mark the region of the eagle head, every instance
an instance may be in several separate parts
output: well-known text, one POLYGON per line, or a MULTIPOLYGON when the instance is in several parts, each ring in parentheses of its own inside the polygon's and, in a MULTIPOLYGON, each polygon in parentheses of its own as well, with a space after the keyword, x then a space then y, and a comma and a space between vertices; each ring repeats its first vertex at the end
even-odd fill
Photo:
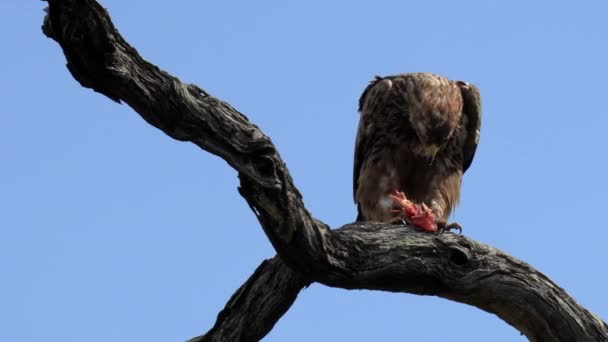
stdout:
POLYGON ((445 146, 452 136, 458 125, 458 120, 452 120, 453 117, 459 118, 460 113, 454 112, 433 112, 431 113, 425 113, 421 115, 418 114, 410 115, 411 124, 416 134, 417 139, 416 144, 420 147, 414 150, 425 157, 432 158, 445 146), (415 119, 418 115, 421 118, 415 119))
POLYGON ((414 151, 424 157, 432 159, 448 142, 458 127, 462 115, 463 101, 459 87, 454 83, 440 76, 432 75, 417 82, 417 92, 412 92, 409 101, 409 124, 413 129, 417 137, 414 151))

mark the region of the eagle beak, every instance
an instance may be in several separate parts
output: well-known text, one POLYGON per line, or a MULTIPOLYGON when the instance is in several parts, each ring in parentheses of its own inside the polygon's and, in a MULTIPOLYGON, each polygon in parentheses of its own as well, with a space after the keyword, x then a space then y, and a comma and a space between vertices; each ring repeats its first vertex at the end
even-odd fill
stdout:
POLYGON ((436 155, 440 149, 440 146, 433 144, 431 145, 429 145, 425 146, 425 154, 428 156, 430 156, 430 161, 429 165, 433 165, 432 164, 436 155))

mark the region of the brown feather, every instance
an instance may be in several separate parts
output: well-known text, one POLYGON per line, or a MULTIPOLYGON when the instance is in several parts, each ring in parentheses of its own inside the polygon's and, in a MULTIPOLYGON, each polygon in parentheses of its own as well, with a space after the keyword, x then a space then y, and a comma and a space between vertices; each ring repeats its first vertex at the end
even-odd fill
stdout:
POLYGON ((390 210, 392 203, 388 194, 396 190, 403 191, 411 201, 428 204, 440 221, 445 221, 459 200, 462 175, 472 160, 477 145, 480 119, 479 93, 475 87, 461 82, 453 82, 443 77, 427 73, 413 73, 374 79, 363 93, 360 100, 360 121, 356 140, 353 179, 354 198, 359 210, 358 221, 389 221, 392 217, 390 210), (429 146, 441 146, 434 156, 428 155, 429 146))

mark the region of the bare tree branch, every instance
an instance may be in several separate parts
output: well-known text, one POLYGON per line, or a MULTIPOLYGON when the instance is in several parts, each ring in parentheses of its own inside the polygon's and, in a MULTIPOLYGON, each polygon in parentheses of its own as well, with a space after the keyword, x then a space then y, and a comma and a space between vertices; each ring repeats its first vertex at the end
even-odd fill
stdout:
POLYGON ((201 148, 222 158, 238 171, 241 182, 240 192, 255 213, 275 249, 280 250, 286 246, 298 245, 299 252, 288 250, 279 252, 285 261, 301 270, 318 264, 317 254, 303 255, 312 250, 309 244, 321 240, 321 228, 326 228, 314 220, 304 207, 300 193, 295 187, 286 167, 269 138, 265 135, 243 115, 226 103, 211 96, 195 85, 183 84, 179 80, 144 60, 116 31, 106 11, 94 1, 49 1, 49 15, 42 29, 46 35, 56 40, 62 47, 68 62, 67 66, 74 77, 84 87, 91 88, 117 102, 125 101, 148 122, 175 139, 193 142, 201 148))
POLYGON ((103 94, 116 102, 125 101, 148 122, 175 139, 192 142, 207 151, 223 158, 239 172, 240 192, 252 209, 280 258, 262 264, 250 279, 235 293, 219 316, 215 326, 205 335, 194 340, 198 341, 243 340, 258 340, 266 334, 295 299, 300 289, 311 281, 348 289, 369 289, 437 296, 472 305, 495 314, 516 328, 533 341, 608 341, 608 326, 599 318, 580 306, 562 289, 532 267, 496 249, 453 234, 434 235, 419 233, 409 228, 382 224, 351 224, 332 231, 307 211, 287 169, 271 141, 243 115, 226 103, 211 96, 195 85, 186 84, 144 60, 118 33, 105 10, 93 0, 49 0, 49 11, 43 26, 44 33, 59 43, 65 54, 70 72, 81 85, 103 94), (258 317, 262 301, 264 305, 263 313, 258 317))
POLYGON ((278 256, 268 260, 264 260, 254 273, 237 291, 230 299, 223 310, 219 314, 215 325, 204 335, 193 338, 187 342, 237 341, 258 341, 270 331, 278 320, 292 305, 301 289, 311 283, 287 267, 278 256))

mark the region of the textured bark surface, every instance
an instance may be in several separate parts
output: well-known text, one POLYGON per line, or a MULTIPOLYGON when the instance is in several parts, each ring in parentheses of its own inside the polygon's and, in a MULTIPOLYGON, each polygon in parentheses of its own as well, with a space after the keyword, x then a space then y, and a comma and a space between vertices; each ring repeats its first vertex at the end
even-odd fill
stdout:
POLYGON ((215 325, 204 335, 193 338, 187 342, 234 341, 258 341, 267 334, 278 320, 290 307, 303 287, 308 286, 309 282, 286 266, 278 256, 263 262, 252 275, 235 293, 230 299, 223 310, 219 313, 215 325))
POLYGON ((117 102, 124 101, 148 122, 174 139, 191 142, 227 161, 239 174, 240 192, 251 208, 279 256, 262 263, 246 283, 238 289, 221 312, 213 328, 193 341, 256 341, 266 335, 283 313, 287 311, 303 287, 314 282, 347 289, 367 289, 433 295, 472 305, 495 314, 523 333, 532 341, 608 341, 608 326, 599 318, 580 306, 562 289, 534 268, 496 249, 461 236, 448 233, 440 235, 424 234, 407 227, 381 224, 349 224, 337 230, 331 230, 307 211, 286 167, 270 139, 244 116, 229 105, 211 96, 196 85, 186 84, 146 61, 122 38, 113 25, 107 12, 93 0, 49 0, 49 9, 43 25, 44 33, 59 43, 66 57, 68 70, 83 87, 91 88, 117 102))

